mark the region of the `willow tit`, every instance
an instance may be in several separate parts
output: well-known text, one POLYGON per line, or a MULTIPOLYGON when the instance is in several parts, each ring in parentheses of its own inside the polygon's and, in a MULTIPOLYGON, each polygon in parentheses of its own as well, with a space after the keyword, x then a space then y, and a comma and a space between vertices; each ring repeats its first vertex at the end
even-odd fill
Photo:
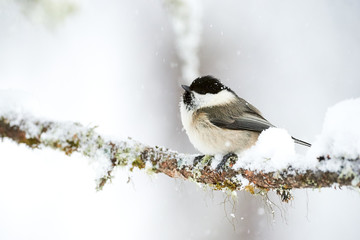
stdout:
MULTIPOLYGON (((181 117, 182 123, 191 142, 200 152, 207 155, 223 154, 238 154, 249 148, 255 144, 261 132, 264 130, 274 126, 264 118, 259 110, 243 99, 237 96, 235 92, 225 86, 217 79, 211 76, 204 76, 194 80, 190 86, 182 85, 182 87, 185 91, 180 104, 181 117)), ((292 137, 295 143, 310 147, 311 145, 308 143, 292 137)))

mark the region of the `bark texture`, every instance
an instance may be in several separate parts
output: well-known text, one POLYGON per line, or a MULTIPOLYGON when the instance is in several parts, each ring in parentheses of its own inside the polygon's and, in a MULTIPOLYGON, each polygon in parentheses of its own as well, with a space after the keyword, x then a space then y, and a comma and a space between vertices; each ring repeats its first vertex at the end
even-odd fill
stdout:
MULTIPOLYGON (((67 155, 78 152, 90 158, 105 158, 106 170, 101 178, 97 180, 97 188, 101 189, 111 178, 113 169, 118 166, 128 167, 131 172, 134 168, 145 169, 154 173, 163 173, 173 178, 181 178, 207 185, 217 190, 244 190, 255 193, 273 190, 280 194, 283 201, 287 201, 292 198, 288 190, 296 188, 319 188, 335 186, 347 186, 360 187, 359 175, 360 173, 359 158, 353 159, 337 158, 336 161, 341 161, 341 170, 335 172, 316 170, 298 170, 291 167, 280 171, 272 172, 265 172, 261 169, 254 171, 245 168, 235 169, 231 167, 236 160, 232 158, 222 171, 216 171, 211 165, 213 158, 207 155, 193 165, 193 161, 196 156, 178 153, 162 147, 149 147, 130 139, 123 141, 119 141, 108 139, 96 133, 94 128, 84 127, 77 123, 44 121, 31 118, 24 118, 14 115, 0 116, 0 137, 11 139, 20 144, 25 144, 31 148, 43 148, 48 147, 62 151, 67 155)), ((329 161, 335 161, 329 156, 318 156, 319 164, 325 164, 329 161)))

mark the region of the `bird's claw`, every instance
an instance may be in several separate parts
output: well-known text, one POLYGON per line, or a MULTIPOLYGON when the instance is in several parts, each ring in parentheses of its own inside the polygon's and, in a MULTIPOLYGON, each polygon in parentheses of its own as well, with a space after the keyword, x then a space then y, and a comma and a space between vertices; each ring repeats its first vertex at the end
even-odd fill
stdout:
POLYGON ((238 156, 234 153, 229 153, 225 155, 224 156, 222 160, 217 166, 215 170, 218 172, 225 170, 229 167, 232 167, 236 162, 238 158, 238 156))
POLYGON ((193 162, 193 166, 196 166, 200 161, 201 163, 201 161, 205 155, 200 155, 195 157, 193 162))

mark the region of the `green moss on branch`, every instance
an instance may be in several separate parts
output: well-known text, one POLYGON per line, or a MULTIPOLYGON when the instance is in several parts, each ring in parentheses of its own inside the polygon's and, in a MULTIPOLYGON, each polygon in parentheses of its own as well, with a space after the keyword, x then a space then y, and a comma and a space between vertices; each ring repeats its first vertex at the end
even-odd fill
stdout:
MULTIPOLYGON (((207 185, 216 190, 245 190, 253 193, 274 190, 280 195, 283 201, 288 202, 292 197, 289 190, 296 188, 315 188, 330 187, 334 185, 360 187, 360 180, 359 159, 342 159, 342 170, 335 172, 316 170, 298 170, 290 168, 275 172, 264 172, 260 169, 253 171, 244 168, 233 169, 232 164, 224 171, 217 171, 211 167, 212 157, 206 156, 194 166, 191 159, 195 157, 177 153, 161 147, 150 147, 129 139, 125 141, 117 141, 103 137, 95 132, 95 127, 89 128, 84 127, 77 123, 68 123, 52 122, 29 119, 16 120, 5 116, 0 116, 0 137, 11 139, 20 144, 24 144, 31 148, 44 148, 48 147, 59 150, 68 155, 78 152, 87 157, 96 159, 100 156, 106 159, 109 164, 109 168, 97 182, 97 189, 101 189, 111 180, 113 169, 117 167, 126 167, 132 172, 135 168, 156 173, 163 173, 173 178, 181 178, 207 185)), ((322 157, 318 159, 320 164, 333 160, 330 156, 322 157)))

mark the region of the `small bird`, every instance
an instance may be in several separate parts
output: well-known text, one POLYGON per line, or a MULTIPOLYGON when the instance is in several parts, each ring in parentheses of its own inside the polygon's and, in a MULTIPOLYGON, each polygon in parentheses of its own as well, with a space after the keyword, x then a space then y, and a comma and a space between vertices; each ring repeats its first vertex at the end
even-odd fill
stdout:
MULTIPOLYGON (((182 85, 182 87, 185 91, 180 102, 180 108, 182 124, 191 142, 197 150, 206 155, 224 154, 238 154, 254 145, 262 131, 274 126, 264 118, 259 110, 245 100, 237 96, 237 94, 228 87, 223 85, 219 80, 211 76, 205 76, 195 79, 190 86, 182 85)), ((311 144, 292 137, 295 143, 310 147, 311 144)))

